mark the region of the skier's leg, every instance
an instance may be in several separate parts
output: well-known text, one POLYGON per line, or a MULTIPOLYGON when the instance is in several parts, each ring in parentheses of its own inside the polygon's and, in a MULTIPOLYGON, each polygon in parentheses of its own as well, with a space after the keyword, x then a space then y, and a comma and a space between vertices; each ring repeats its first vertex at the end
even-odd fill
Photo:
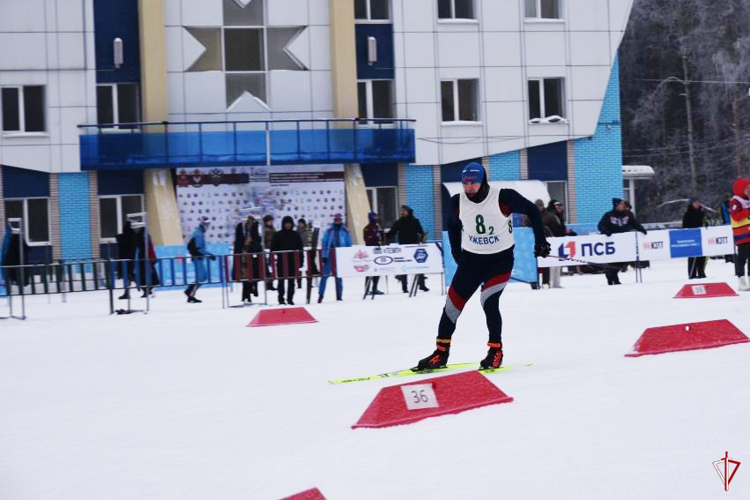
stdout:
POLYGON ((446 301, 439 324, 436 350, 429 356, 419 361, 417 368, 419 370, 439 368, 446 365, 450 348, 451 339, 456 327, 456 323, 466 303, 481 284, 482 276, 478 267, 471 267, 462 262, 459 266, 449 288, 446 301))

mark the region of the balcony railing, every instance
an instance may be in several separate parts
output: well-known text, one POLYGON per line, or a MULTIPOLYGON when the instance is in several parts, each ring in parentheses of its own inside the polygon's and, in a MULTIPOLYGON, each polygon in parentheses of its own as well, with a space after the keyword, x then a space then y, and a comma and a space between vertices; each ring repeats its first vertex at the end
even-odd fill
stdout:
POLYGON ((224 121, 216 122, 151 122, 116 124, 80 125, 81 166, 83 170, 170 168, 197 166, 239 166, 350 163, 413 163, 415 159, 415 139, 412 127, 414 120, 386 119, 327 119, 317 120, 224 121))

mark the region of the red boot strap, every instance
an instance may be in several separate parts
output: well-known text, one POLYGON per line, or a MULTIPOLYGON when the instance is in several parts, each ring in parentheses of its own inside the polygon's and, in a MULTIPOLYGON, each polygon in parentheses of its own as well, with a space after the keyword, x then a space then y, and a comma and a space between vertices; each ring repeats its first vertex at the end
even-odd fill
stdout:
POLYGON ((442 351, 444 352, 448 350, 447 347, 441 346, 442 345, 437 345, 437 350, 442 351))
POLYGON ((502 343, 488 343, 487 345, 490 347, 497 348, 502 348, 502 343))

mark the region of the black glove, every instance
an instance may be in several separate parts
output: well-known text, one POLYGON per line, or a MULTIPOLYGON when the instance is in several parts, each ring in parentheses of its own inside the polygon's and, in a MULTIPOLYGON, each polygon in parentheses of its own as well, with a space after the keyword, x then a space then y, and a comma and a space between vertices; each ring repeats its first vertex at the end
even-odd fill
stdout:
POLYGON ((646 229, 642 229, 644 230, 641 230, 642 234, 646 235, 647 234, 647 230, 646 229))
POLYGON ((551 252, 551 247, 548 242, 544 241, 544 242, 536 244, 534 248, 534 253, 535 257, 541 257, 543 258, 549 256, 551 252))
POLYGON ((215 261, 217 259, 216 255, 210 254, 210 256, 209 256, 212 261, 215 261))
POLYGON ((607 237, 611 237, 612 235, 612 233, 610 232, 606 232, 604 233, 607 237))

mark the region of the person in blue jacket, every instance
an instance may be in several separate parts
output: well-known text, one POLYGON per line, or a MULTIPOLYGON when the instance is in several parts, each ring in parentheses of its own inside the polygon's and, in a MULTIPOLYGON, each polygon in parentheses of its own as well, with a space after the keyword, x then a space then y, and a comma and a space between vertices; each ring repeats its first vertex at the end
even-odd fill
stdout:
MULTIPOLYGON (((331 259, 336 257, 330 254, 335 253, 335 248, 348 247, 352 247, 352 240, 349 231, 343 224, 343 219, 342 214, 338 213, 334 215, 334 222, 326 231, 323 238, 322 252, 323 268, 323 274, 319 286, 319 292, 318 303, 321 303, 324 297, 327 280, 331 273, 331 259)), ((340 278, 336 278, 336 296, 338 301, 342 300, 343 286, 343 280, 340 278)))
POLYGON ((204 216, 200 220, 200 224, 195 230, 188 244, 188 250, 192 258, 195 268, 195 276, 196 282, 189 285, 184 292, 187 296, 187 303, 198 303, 203 302, 195 297, 195 294, 201 283, 207 280, 208 274, 205 261, 205 257, 209 257, 212 261, 216 259, 214 255, 208 252, 205 236, 205 234, 210 224, 209 218, 204 216))

